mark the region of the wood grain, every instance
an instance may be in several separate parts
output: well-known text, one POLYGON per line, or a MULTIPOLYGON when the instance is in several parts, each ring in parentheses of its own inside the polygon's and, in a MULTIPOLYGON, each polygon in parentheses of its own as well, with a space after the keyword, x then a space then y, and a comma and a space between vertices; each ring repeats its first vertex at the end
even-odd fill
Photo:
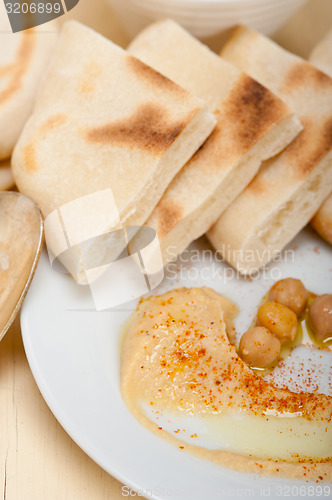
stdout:
POLYGON ((14 323, 0 344, 0 490, 4 500, 103 500, 108 499, 117 500, 123 497, 121 493, 122 485, 93 462, 72 440, 63 429, 50 411, 39 391, 34 380, 25 356, 18 318, 14 323))

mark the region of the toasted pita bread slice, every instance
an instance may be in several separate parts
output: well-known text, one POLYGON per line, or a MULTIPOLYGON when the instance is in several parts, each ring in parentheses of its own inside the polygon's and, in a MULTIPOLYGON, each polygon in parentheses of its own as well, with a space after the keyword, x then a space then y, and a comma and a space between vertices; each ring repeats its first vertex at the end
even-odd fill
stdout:
POLYGON ((296 112, 304 127, 298 137, 277 157, 266 162, 252 182, 227 209, 208 233, 208 237, 215 248, 222 251, 226 259, 241 272, 245 274, 253 273, 268 262, 307 224, 331 190, 332 180, 332 79, 298 57, 286 51, 267 38, 245 27, 239 27, 223 49, 221 54, 224 58, 249 74, 284 99, 287 104, 296 112))
MULTIPOLYGON (((332 29, 314 49, 309 57, 309 61, 315 66, 327 74, 332 78, 332 29)), ((332 191, 328 197, 315 215, 311 222, 312 227, 325 239, 332 245, 332 191)))
MULTIPOLYGON (((138 226, 144 223, 173 177, 202 144, 214 128, 216 121, 205 103, 92 30, 74 21, 70 21, 64 26, 54 58, 40 90, 33 114, 26 125, 13 153, 12 163, 14 177, 20 191, 33 199, 40 207, 45 217, 66 203, 108 188, 112 190, 120 223, 138 226)), ((106 233, 117 227, 106 224, 100 231, 106 233)), ((90 219, 92 233, 97 222, 90 219)), ((88 220, 83 220, 79 223, 87 226, 88 220)), ((84 281, 84 276, 78 275, 78 281, 84 281)), ((91 251, 98 252, 94 246, 91 251)))
POLYGON ((39 28, 32 29, 16 33, 11 33, 8 28, 8 19, 5 12, 1 10, 0 15, 0 139, 0 160, 9 158, 22 130, 24 125, 32 111, 35 98, 40 81, 54 47, 57 38, 56 25, 52 23, 48 30, 39 28))
POLYGON ((8 190, 14 187, 15 183, 12 174, 10 164, 10 163, 7 159, 7 161, 0 162, 0 191, 8 190))
POLYGON ((313 50, 310 55, 309 60, 313 65, 325 73, 332 77, 332 28, 325 36, 316 46, 313 50))
POLYGON ((204 234, 222 212, 246 186, 257 172, 262 161, 280 152, 298 133, 301 127, 299 121, 284 103, 264 87, 220 58, 174 22, 167 20, 152 25, 146 29, 130 44, 128 51, 167 76, 194 94, 205 100, 215 112, 218 123, 216 129, 202 147, 174 179, 146 223, 157 231, 161 245, 164 264, 173 259, 195 239, 204 234))

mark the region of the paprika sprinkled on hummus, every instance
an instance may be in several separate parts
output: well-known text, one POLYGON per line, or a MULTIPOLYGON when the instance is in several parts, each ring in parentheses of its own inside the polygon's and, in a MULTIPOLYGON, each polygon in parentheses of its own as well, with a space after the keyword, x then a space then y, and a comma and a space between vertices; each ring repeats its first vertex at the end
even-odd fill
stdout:
POLYGON ((156 297, 150 297, 141 301, 129 324, 123 348, 121 379, 123 396, 130 410, 147 427, 187 450, 228 467, 239 470, 317 480, 320 475, 323 479, 332 478, 332 399, 322 394, 298 393, 275 387, 260 377, 238 356, 234 347, 230 344, 227 332, 233 329, 232 318, 238 313, 235 305, 211 289, 205 288, 181 288, 156 297), (190 432, 190 437, 195 436, 195 445, 182 442, 179 434, 174 435, 152 422, 143 409, 147 405, 162 413, 204 417, 205 423, 216 431, 216 443, 222 442, 224 430, 229 441, 226 449, 218 445, 216 449, 208 449, 196 444, 200 434, 190 432))

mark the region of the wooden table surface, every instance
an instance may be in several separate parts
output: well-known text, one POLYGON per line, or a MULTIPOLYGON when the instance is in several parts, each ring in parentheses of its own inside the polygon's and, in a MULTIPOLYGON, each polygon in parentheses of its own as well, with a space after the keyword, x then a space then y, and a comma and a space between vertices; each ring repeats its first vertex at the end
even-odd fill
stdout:
MULTIPOLYGON (((72 440, 61 427, 45 403, 33 379, 24 351, 18 319, 17 319, 0 344, 0 489, 4 500, 118 500, 122 498, 122 485, 93 462, 72 440)), ((294 18, 274 37, 289 49, 305 57, 314 45, 332 25, 332 0, 310 0, 294 18)), ((77 18, 124 46, 128 40, 119 22, 103 0, 81 0, 78 6, 65 18, 72 17, 77 18)))

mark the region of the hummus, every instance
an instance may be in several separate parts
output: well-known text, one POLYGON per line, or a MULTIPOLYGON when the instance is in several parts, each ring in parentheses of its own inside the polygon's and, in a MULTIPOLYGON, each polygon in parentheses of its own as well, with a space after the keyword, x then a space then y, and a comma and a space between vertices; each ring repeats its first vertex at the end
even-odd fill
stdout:
POLYGON ((220 464, 237 470, 312 480, 332 480, 332 399, 322 394, 294 393, 286 389, 278 389, 267 382, 250 369, 236 353, 228 338, 233 329, 232 320, 237 310, 235 305, 209 288, 183 289, 170 291, 163 295, 142 300, 128 325, 122 353, 121 383, 124 400, 137 419, 151 430, 176 444, 182 450, 186 450, 220 464), (202 434, 194 433, 187 438, 183 437, 185 429, 166 430, 158 422, 165 413, 170 424, 177 419, 184 421, 199 419, 205 424, 198 426, 202 434), (212 434, 215 441, 206 445, 202 444, 212 434))

